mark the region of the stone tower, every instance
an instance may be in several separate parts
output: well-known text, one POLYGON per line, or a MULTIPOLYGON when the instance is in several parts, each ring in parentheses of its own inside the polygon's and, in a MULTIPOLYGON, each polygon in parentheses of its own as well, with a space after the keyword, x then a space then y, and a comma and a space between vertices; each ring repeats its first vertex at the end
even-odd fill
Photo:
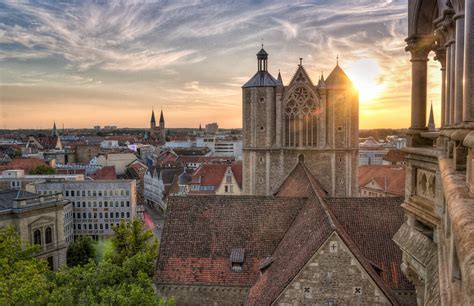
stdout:
POLYGON ((165 122, 162 108, 161 110, 159 123, 160 133, 160 138, 163 140, 165 140, 166 135, 165 130, 165 122))
POLYGON ((301 61, 290 83, 284 86, 280 73, 276 80, 268 71, 268 53, 262 48, 257 54, 258 71, 243 87, 243 175, 244 179, 243 190, 245 194, 258 195, 271 195, 299 160, 304 160, 305 164, 319 180, 330 196, 355 196, 357 192, 358 140, 358 94, 351 81, 338 64, 326 80, 321 76, 317 85, 313 84, 301 61))
POLYGON ((154 109, 152 109, 152 112, 150 122, 150 130, 149 137, 153 139, 154 138, 156 137, 156 122, 155 118, 154 109))

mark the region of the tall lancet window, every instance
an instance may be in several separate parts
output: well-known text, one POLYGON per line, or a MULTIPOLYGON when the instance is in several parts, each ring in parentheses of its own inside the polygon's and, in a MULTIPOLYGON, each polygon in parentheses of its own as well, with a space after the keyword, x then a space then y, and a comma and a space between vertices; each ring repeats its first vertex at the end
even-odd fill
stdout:
POLYGON ((315 95, 304 87, 296 87, 290 94, 289 94, 285 108, 285 145, 291 147, 317 147, 319 116, 321 112, 320 109, 319 101, 315 95))

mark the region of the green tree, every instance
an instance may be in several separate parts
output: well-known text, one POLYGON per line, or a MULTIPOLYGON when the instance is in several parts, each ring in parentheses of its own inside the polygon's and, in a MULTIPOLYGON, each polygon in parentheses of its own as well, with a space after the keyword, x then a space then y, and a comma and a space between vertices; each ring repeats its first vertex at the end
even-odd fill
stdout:
POLYGON ((96 255, 94 241, 90 237, 86 236, 80 236, 70 244, 67 250, 67 266, 85 265, 90 259, 94 259, 96 255))
POLYGON ((136 219, 131 222, 122 222, 117 226, 112 227, 116 235, 111 239, 115 250, 113 261, 119 264, 128 265, 130 269, 137 271, 143 271, 152 276, 154 266, 154 262, 158 254, 158 242, 151 231, 146 229, 143 223, 139 220, 136 219))
POLYGON ((38 246, 33 246, 23 242, 13 226, 8 226, 0 230, 0 305, 42 305, 47 303, 52 284, 49 279, 48 274, 50 273, 46 261, 34 258, 34 254, 38 252, 38 246))
POLYGON ((30 174, 37 175, 51 174, 55 174, 56 173, 55 169, 47 165, 39 165, 31 171, 30 170, 30 174))

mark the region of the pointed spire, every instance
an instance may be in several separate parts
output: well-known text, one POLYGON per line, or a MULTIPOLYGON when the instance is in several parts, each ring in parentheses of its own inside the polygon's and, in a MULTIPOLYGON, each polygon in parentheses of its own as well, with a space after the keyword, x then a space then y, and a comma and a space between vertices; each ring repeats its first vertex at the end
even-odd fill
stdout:
POLYGON ((199 127, 199 131, 202 131, 202 127, 200 122, 199 127))
POLYGON ((154 124, 155 123, 156 123, 154 112, 154 108, 152 108, 152 113, 150 123, 154 124))
POLYGON ((56 137, 58 136, 57 127, 56 129, 56 124, 54 121, 53 126, 52 133, 52 137, 56 137))
POLYGON ((433 110, 433 104, 431 100, 430 115, 429 114, 428 130, 431 131, 435 131, 435 126, 433 110))
POLYGON ((339 54, 337 54, 336 59, 336 66, 340 65, 339 64, 339 54))
POLYGON ((160 120, 160 124, 163 123, 164 123, 164 117, 162 108, 161 107, 160 120))
POLYGON ((281 76, 280 70, 279 68, 277 79, 280 85, 283 85, 282 77, 281 76))

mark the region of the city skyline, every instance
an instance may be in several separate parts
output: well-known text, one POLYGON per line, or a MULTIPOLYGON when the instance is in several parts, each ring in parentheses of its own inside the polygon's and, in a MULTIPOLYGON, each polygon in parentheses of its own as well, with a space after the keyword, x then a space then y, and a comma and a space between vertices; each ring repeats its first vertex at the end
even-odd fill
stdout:
MULTIPOLYGON (((6 2, 1 5, 0 42, 0 101, 0 128, 51 128, 53 121, 68 128, 85 128, 97 125, 116 125, 120 127, 143 127, 147 125, 152 107, 156 110, 163 107, 168 127, 198 127, 199 123, 218 122, 222 128, 240 128, 242 123, 241 102, 241 87, 256 71, 256 54, 262 41, 269 55, 269 70, 275 77, 280 69, 285 85, 289 82, 301 58, 314 83, 323 71, 326 77, 335 66, 338 53, 339 63, 360 90, 360 128, 401 128, 409 126, 410 91, 410 72, 409 55, 404 50, 407 24, 406 1, 380 1, 376 3, 365 1, 266 2, 258 1, 241 3, 196 1, 192 2, 173 2, 143 1, 108 4, 88 2, 61 5, 45 2, 6 2)), ((430 91, 427 98, 434 103, 435 122, 439 125, 439 64, 430 60, 430 91)))

